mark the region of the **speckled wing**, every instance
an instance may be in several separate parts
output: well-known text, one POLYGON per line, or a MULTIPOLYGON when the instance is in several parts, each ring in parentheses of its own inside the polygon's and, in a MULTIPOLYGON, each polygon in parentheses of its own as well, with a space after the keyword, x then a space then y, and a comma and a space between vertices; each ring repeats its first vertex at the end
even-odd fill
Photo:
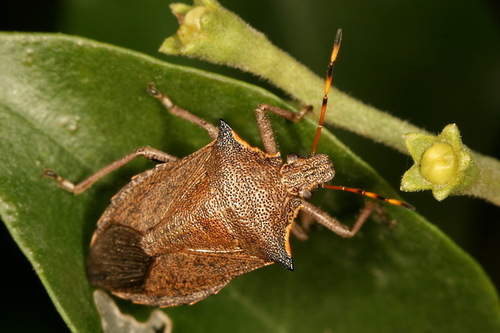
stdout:
POLYGON ((129 293, 125 292, 113 292, 118 296, 131 300, 137 303, 166 307, 194 303, 216 293, 229 283, 233 278, 268 264, 259 258, 239 253, 225 253, 207 252, 201 253, 187 251, 165 255, 155 258, 150 270, 147 280, 138 292, 129 293))

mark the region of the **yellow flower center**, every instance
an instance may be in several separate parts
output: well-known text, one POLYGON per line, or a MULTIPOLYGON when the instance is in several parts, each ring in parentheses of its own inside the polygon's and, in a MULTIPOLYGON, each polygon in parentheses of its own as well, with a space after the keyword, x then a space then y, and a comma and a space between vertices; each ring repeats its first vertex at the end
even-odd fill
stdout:
POLYGON ((438 143, 427 149, 423 154, 420 165, 420 172, 422 176, 432 183, 439 185, 447 184, 451 179, 455 173, 458 165, 458 158, 454 151, 452 146, 446 143, 438 143))

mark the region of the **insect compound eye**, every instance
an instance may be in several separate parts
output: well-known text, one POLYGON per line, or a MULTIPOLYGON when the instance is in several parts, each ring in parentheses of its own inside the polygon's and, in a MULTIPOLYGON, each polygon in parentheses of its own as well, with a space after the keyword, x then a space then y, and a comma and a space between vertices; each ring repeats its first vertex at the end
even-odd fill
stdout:
POLYGON ((299 155, 295 153, 291 153, 287 155, 287 163, 292 163, 298 160, 299 159, 299 155))
POLYGON ((300 194, 303 199, 308 200, 312 198, 312 192, 308 190, 303 190, 300 194))

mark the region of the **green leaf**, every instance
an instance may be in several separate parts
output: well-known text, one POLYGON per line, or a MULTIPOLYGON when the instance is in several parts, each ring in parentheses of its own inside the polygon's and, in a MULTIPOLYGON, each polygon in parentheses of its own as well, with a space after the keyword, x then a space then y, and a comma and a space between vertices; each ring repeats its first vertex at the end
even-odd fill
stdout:
MULTIPOLYGON (((146 83, 152 81, 176 103, 213 123, 222 117, 251 145, 260 145, 253 109, 261 102, 290 108, 281 100, 262 89, 212 74, 167 64, 144 55, 83 39, 58 35, 28 34, 0 34, 0 106, 2 159, 0 165, 0 213, 14 239, 33 265, 57 308, 73 332, 98 332, 101 324, 92 299, 92 289, 85 276, 85 259, 95 223, 112 196, 133 175, 153 165, 145 161, 136 161, 107 177, 81 196, 73 196, 41 176, 45 167, 50 167, 65 177, 77 181, 138 147, 148 145, 178 156, 184 156, 208 143, 209 139, 204 131, 167 113, 145 90, 146 83)), ((325 230, 313 229, 307 242, 292 241, 296 271, 291 273, 275 265, 251 273, 236 279, 218 294, 194 305, 166 309, 176 332, 236 331, 241 332, 402 332, 438 331, 443 332, 492 332, 500 330, 500 308, 496 291, 480 267, 445 236, 416 213, 402 208, 383 205, 395 225, 391 227, 377 219, 372 219, 354 239, 345 240, 325 230)), ((359 187, 393 197, 397 194, 367 166, 325 131, 318 151, 332 155, 337 174, 333 183, 359 187)), ((282 153, 295 152, 308 155, 315 130, 315 121, 310 119, 294 124, 273 117, 282 153)), ((351 194, 323 190, 316 194, 315 203, 346 222, 352 221, 363 200, 351 194)), ((120 302, 128 311, 143 316, 147 307, 120 302)))

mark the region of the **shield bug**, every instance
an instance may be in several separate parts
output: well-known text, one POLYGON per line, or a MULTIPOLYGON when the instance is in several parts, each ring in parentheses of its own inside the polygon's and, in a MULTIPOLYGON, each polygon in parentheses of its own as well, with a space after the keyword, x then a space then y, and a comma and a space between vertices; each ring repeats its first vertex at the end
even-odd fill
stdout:
POLYGON ((97 229, 92 237, 88 262, 88 276, 93 285, 106 289, 120 297, 147 305, 170 306, 194 303, 216 293, 235 277, 267 265, 278 263, 290 270, 294 268, 290 249, 289 238, 295 218, 300 210, 341 237, 351 237, 356 234, 374 208, 369 204, 350 228, 307 201, 319 186, 355 192, 402 206, 410 207, 402 202, 358 189, 324 185, 334 177, 334 169, 329 157, 316 151, 326 109, 334 65, 341 42, 341 30, 337 34, 328 69, 320 119, 311 154, 305 157, 290 153, 284 164, 279 154, 267 112, 271 112, 292 121, 299 121, 309 109, 296 113, 265 104, 258 106, 255 111, 265 151, 249 146, 223 119, 217 128, 178 106, 151 84, 146 88, 150 94, 160 100, 170 112, 205 129, 213 141, 199 150, 181 159, 149 147, 138 149, 98 171, 82 182, 76 185, 47 169, 45 175, 56 180, 61 187, 76 194, 83 192, 102 177, 138 156, 161 162, 156 167, 138 175, 115 196, 97 224, 97 229))

